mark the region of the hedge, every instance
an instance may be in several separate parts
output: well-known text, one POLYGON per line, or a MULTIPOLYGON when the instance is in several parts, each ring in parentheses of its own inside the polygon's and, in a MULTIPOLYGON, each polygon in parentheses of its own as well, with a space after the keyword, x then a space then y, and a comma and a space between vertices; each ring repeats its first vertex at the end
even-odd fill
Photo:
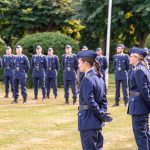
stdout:
MULTIPOLYGON (((37 33, 30 35, 28 35, 23 38, 19 41, 18 41, 16 45, 21 45, 23 48, 23 53, 28 56, 29 60, 31 60, 33 54, 35 54, 35 49, 37 45, 40 45, 42 47, 43 51, 43 52, 46 56, 48 48, 51 47, 54 49, 54 54, 58 55, 61 65, 62 64, 61 61, 62 61, 62 56, 65 52, 65 47, 67 44, 71 45, 73 49, 73 53, 77 53, 77 52, 79 49, 78 42, 67 36, 59 32, 45 32, 41 33, 37 33)), ((62 69, 62 65, 60 67, 58 78, 58 84, 59 86, 63 85, 62 69)), ((27 83, 28 87, 32 87, 32 72, 30 71, 28 76, 28 80, 27 83)))

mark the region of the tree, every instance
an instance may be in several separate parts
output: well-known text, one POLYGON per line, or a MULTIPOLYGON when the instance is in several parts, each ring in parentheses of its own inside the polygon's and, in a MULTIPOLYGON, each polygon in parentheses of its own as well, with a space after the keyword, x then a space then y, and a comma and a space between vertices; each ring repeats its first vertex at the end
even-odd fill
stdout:
MULTIPOLYGON (((145 44, 146 39, 150 32, 150 1, 148 0, 123 0, 125 1, 119 0, 113 0, 112 15, 112 22, 111 31, 112 31, 111 35, 112 43, 113 45, 117 43, 118 42, 122 42, 129 46, 131 46, 134 44, 139 44, 142 48, 145 44)), ((86 36, 87 35, 83 35, 87 33, 89 38, 90 37, 95 41, 92 46, 99 45, 105 48, 106 44, 107 23, 108 9, 108 0, 107 1, 103 0, 82 0, 81 3, 80 15, 79 16, 82 20, 83 22, 86 27, 84 31, 83 32, 82 36, 83 42, 86 36)))
POLYGON ((113 16, 112 20, 113 30, 117 31, 116 34, 120 39, 125 39, 125 41, 131 45, 132 44, 138 42, 136 43, 140 45, 138 46, 144 47, 145 45, 146 40, 150 32, 150 1, 148 0, 131 0, 133 1, 127 0, 121 1, 119 0, 115 0, 113 4, 113 16))
POLYGON ((25 1, 19 0, 0 0, 0 34, 2 38, 7 44, 11 44, 10 42, 12 38, 21 38, 26 34, 32 34, 36 32, 55 31, 61 31, 65 33, 70 34, 74 37, 76 37, 79 33, 80 29, 82 29, 82 27, 78 21, 77 19, 76 23, 71 17, 72 17, 74 13, 74 9, 72 9, 71 4, 72 6, 71 0, 23 0, 25 1), (66 31, 66 28, 71 30, 71 32, 66 31))

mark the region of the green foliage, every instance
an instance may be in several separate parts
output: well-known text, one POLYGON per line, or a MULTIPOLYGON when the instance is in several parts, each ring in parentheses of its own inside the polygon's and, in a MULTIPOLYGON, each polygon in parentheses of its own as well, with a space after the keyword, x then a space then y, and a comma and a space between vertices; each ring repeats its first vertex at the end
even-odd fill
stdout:
POLYGON ((150 49, 150 35, 149 35, 146 42, 146 47, 150 49))
POLYGON ((142 47, 144 47, 148 34, 149 36, 150 30, 150 18, 149 20, 150 14, 150 1, 148 0, 142 0, 144 1, 139 0, 135 0, 131 1, 127 0, 122 1, 118 0, 115 0, 113 4, 112 26, 112 30, 115 31, 112 35, 114 38, 115 40, 116 38, 120 40, 125 41, 124 43, 129 46, 133 46, 133 44, 138 44, 142 47))
POLYGON ((4 52, 6 46, 3 40, 0 38, 0 54, 1 56, 4 52))
MULTIPOLYGON (((128 0, 113 0, 112 9, 111 39, 111 43, 113 44, 111 49, 115 49, 112 47, 118 43, 123 43, 129 47, 133 46, 133 44, 138 44, 143 47, 145 43, 147 37, 150 32, 150 1, 148 0, 132 0, 134 1, 128 0)), ((84 31, 82 31, 82 35, 81 42, 82 46, 84 43, 88 46, 89 42, 90 43, 89 47, 94 47, 99 45, 100 46, 105 49, 106 45, 107 26, 108 10, 108 0, 107 1, 103 0, 91 0, 93 1, 86 0, 82 0, 78 17, 80 18, 86 27, 84 31), (92 45, 91 43, 92 40, 92 45)), ((110 53, 114 53, 114 50, 113 52, 110 53)))
POLYGON ((74 13, 74 9, 71 8, 72 1, 70 0, 22 0, 24 1, 19 0, 0 0, 0 34, 5 41, 6 43, 10 45, 11 43, 12 38, 21 38, 26 34, 32 34, 37 32, 56 31, 61 31, 65 33, 66 32, 66 28, 72 30, 72 33, 66 33, 73 36, 71 37, 79 38, 79 32, 83 27, 78 23, 71 24, 71 23, 73 19, 71 18, 74 13))
MULTIPOLYGON (((32 55, 36 53, 35 52, 36 45, 40 45, 43 49, 43 53, 46 54, 49 47, 52 47, 54 50, 54 54, 58 55, 58 56, 60 60, 60 64, 61 64, 62 56, 65 52, 65 47, 67 44, 71 45, 73 49, 73 53, 75 53, 79 50, 78 43, 78 42, 67 36, 59 32, 44 32, 42 33, 38 33, 30 35, 25 36, 24 38, 19 41, 18 41, 17 45, 22 45, 23 49, 23 53, 26 54, 31 60, 32 55)), ((62 75, 62 65, 59 71, 58 81, 58 85, 62 85, 63 84, 62 75)), ((30 71, 28 82, 28 85, 31 87, 32 84, 31 73, 30 71)))

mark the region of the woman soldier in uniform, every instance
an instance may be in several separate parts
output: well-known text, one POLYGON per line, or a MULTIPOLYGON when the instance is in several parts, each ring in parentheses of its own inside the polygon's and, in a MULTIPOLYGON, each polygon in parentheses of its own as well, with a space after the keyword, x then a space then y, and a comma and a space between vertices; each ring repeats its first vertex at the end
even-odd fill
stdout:
POLYGON ((79 60, 79 67, 80 71, 85 73, 80 85, 79 102, 78 123, 78 128, 80 132, 81 141, 83 150, 98 150, 102 149, 103 145, 103 137, 101 132, 103 124, 103 122, 108 122, 112 121, 112 118, 108 116, 107 112, 106 114, 107 108, 107 101, 105 93, 105 85, 103 80, 101 77, 100 69, 100 65, 98 61, 96 60, 96 56, 97 56, 95 52, 90 50, 86 50, 88 51, 83 51, 79 52, 77 56, 79 60), (96 67, 97 71, 96 73, 95 69, 96 67))
POLYGON ((150 72, 148 69, 148 65, 144 59, 147 55, 147 54, 146 50, 138 48, 132 48, 130 51, 130 64, 134 67, 129 77, 129 90, 130 94, 129 99, 128 114, 132 115, 132 126, 135 139, 136 142, 138 147, 138 150, 149 150, 150 148, 150 136, 149 131, 148 118, 150 110, 150 72))

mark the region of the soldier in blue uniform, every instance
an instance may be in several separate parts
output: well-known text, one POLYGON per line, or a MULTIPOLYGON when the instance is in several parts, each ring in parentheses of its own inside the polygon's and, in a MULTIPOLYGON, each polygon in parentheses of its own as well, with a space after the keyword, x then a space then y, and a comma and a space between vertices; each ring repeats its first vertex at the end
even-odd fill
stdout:
POLYGON ((21 91, 23 98, 23 103, 26 103, 27 99, 26 84, 27 74, 29 70, 30 66, 29 61, 26 55, 22 54, 22 48, 19 44, 16 48, 16 54, 14 58, 14 101, 11 103, 18 103, 18 99, 19 85, 19 83, 21 87, 21 91))
POLYGON ((120 84, 122 84, 123 96, 125 106, 127 106, 128 102, 128 92, 127 87, 128 89, 127 78, 128 80, 127 75, 127 73, 129 69, 129 56, 123 52, 125 48, 126 47, 122 44, 118 44, 117 47, 117 53, 118 54, 114 55, 113 59, 115 71, 115 82, 116 88, 115 101, 115 105, 114 103, 113 107, 115 106, 119 106, 120 96, 120 84))
POLYGON ((103 56, 103 52, 101 48, 97 48, 96 50, 97 56, 96 58, 99 62, 101 66, 101 72, 103 76, 104 77, 102 77, 105 82, 105 74, 106 70, 108 67, 107 60, 105 56, 103 56))
POLYGON ((5 90, 5 94, 4 98, 8 98, 9 96, 9 85, 11 85, 11 88, 12 96, 14 96, 13 92, 14 93, 13 77, 14 75, 14 55, 12 54, 12 50, 10 46, 7 46, 6 49, 6 53, 7 54, 3 55, 2 63, 3 63, 4 70, 4 74, 5 90))
POLYGON ((59 60, 58 56, 57 56, 53 54, 53 50, 54 49, 50 48, 48 50, 47 60, 47 64, 46 77, 46 82, 47 94, 47 98, 49 98, 50 92, 50 88, 52 84, 53 89, 53 93, 56 100, 57 96, 57 80, 59 65, 59 60))
POLYGON ((69 45, 67 45, 65 49, 66 50, 66 54, 63 55, 62 62, 63 67, 64 71, 63 72, 64 88, 65 95, 64 96, 66 101, 65 104, 69 104, 69 85, 71 85, 71 87, 73 95, 73 104, 77 103, 76 102, 77 96, 77 91, 76 82, 77 78, 76 75, 78 67, 78 61, 76 55, 72 53, 72 47, 69 45))
POLYGON ((37 100, 38 98, 38 83, 39 83, 42 89, 42 93, 43 97, 42 100, 45 100, 46 98, 46 93, 45 78, 45 74, 47 65, 46 56, 42 54, 42 49, 40 45, 39 44, 36 48, 36 54, 32 56, 31 64, 33 72, 32 71, 32 75, 34 90, 34 99, 32 100, 37 100))
POLYGON ((150 111, 150 72, 148 68, 148 64, 144 61, 144 57, 148 54, 147 53, 144 49, 136 48, 132 48, 130 51, 130 62, 134 67, 129 77, 129 99, 128 114, 132 115, 132 126, 135 139, 136 142, 138 147, 138 150, 150 150, 150 138, 148 118, 150 111))
POLYGON ((112 121, 112 118, 106 113, 107 111, 107 102, 105 90, 105 84, 102 78, 101 79, 100 65, 98 61, 96 60, 96 56, 97 56, 95 52, 90 50, 86 50, 88 51, 83 51, 79 53, 78 53, 77 57, 79 58, 79 70, 85 73, 85 75, 81 81, 80 91, 79 96, 79 102, 78 123, 78 128, 80 132, 80 136, 83 150, 98 150, 102 149, 103 145, 103 137, 101 132, 102 130, 103 124, 104 126, 103 122, 108 122, 112 121), (96 70, 94 68, 95 66, 96 70))

